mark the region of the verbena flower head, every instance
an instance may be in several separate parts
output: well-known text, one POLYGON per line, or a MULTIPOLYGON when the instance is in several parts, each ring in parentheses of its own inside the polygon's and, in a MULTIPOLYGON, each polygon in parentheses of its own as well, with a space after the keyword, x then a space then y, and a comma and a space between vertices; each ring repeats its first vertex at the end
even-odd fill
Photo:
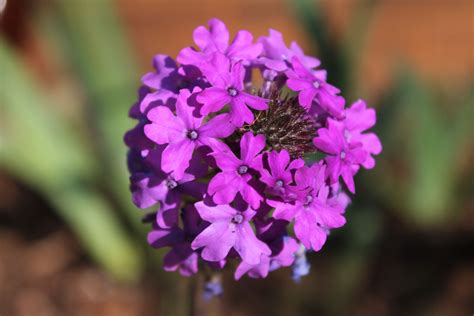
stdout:
POLYGON ((242 277, 263 278, 276 269, 292 266, 293 279, 298 280, 311 271, 306 252, 320 251, 326 242, 331 230, 342 227, 345 223, 344 212, 350 200, 344 189, 355 193, 354 177, 361 166, 369 170, 375 166, 374 156, 380 154, 382 147, 378 137, 367 130, 375 125, 376 113, 360 99, 347 109, 339 89, 327 82, 325 70, 319 68, 320 60, 306 55, 294 41, 288 48, 281 34, 274 30, 255 41, 249 31, 239 31, 232 41, 223 21, 212 19, 207 27, 199 26, 193 34, 196 47, 183 48, 175 62, 170 56, 158 55, 154 58, 154 71, 143 76, 138 101, 131 107, 130 116, 139 122, 124 137, 129 148, 128 161, 133 202, 140 208, 153 208, 153 212, 144 217, 152 224, 148 237, 149 244, 156 248, 170 248, 164 259, 165 271, 179 271, 184 277, 196 274, 201 270, 211 277, 204 292, 209 296, 221 294, 221 287, 214 273, 224 269, 234 269, 235 280, 242 277))

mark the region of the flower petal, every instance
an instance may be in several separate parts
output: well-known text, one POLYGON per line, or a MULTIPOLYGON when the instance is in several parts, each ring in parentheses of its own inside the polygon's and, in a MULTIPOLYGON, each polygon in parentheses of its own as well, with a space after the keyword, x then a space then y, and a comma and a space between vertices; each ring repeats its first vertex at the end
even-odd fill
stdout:
POLYGON ((179 180, 183 177, 185 170, 189 167, 189 163, 192 157, 195 146, 195 142, 194 142, 186 138, 180 141, 171 143, 167 146, 163 152, 162 157, 162 169, 167 173, 173 173, 175 180, 179 180))
POLYGON ((243 135, 240 143, 241 153, 241 160, 245 163, 249 164, 265 147, 265 137, 261 134, 254 136, 252 132, 248 132, 243 135))
POLYGON ((196 250, 203 247, 201 255, 204 260, 214 262, 224 260, 232 247, 234 246, 236 238, 236 234, 232 231, 230 222, 218 222, 212 224, 202 231, 193 241, 191 245, 192 249, 196 250))
POLYGON ((235 243, 234 248, 240 256, 242 260, 250 264, 258 264, 260 261, 262 253, 267 256, 271 254, 270 248, 256 237, 249 223, 245 222, 237 226, 236 232, 237 236, 235 243))
POLYGON ((224 106, 230 102, 232 98, 227 92, 227 91, 221 88, 215 87, 211 87, 206 89, 199 93, 197 97, 197 101, 203 104, 203 105, 200 111, 202 115, 207 115, 212 112, 216 112, 221 110, 224 106))
POLYGON ((168 143, 173 140, 174 141, 185 138, 186 136, 186 129, 183 122, 179 118, 175 117, 169 108, 162 106, 151 109, 147 116, 152 123, 145 125, 144 130, 145 135, 150 139, 159 144, 163 144, 168 143))
POLYGON ((211 223, 220 222, 230 222, 233 216, 239 212, 228 205, 208 206, 202 201, 201 201, 194 204, 199 214, 202 219, 211 223))

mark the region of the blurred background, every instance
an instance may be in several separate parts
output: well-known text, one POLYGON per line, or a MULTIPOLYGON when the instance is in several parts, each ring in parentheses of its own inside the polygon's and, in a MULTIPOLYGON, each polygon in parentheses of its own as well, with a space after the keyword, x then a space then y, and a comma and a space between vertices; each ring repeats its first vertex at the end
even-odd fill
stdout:
POLYGON ((141 213, 130 202, 123 135, 134 123, 126 117, 142 74, 150 70, 152 57, 159 52, 175 57, 181 48, 192 44, 192 30, 214 16, 222 19, 233 33, 242 28, 251 31, 256 37, 268 34, 269 27, 282 31, 287 42, 297 40, 308 54, 316 54, 329 73, 328 81, 340 87, 349 103, 363 97, 378 111, 377 131, 385 148, 373 171, 361 171, 356 178, 358 192, 347 212, 347 226, 332 233, 322 252, 309 254, 313 270, 299 285, 292 282, 289 269, 281 269, 264 280, 245 279, 234 283, 231 272, 224 275, 225 295, 205 308, 208 315, 472 315, 474 305, 474 0, 338 0, 328 1, 294 0, 174 0, 7 0, 0 0, 0 235, 0 316, 113 315, 186 315, 191 312, 188 287, 192 281, 161 270, 162 252, 148 248, 145 238, 146 228, 140 223, 141 213))

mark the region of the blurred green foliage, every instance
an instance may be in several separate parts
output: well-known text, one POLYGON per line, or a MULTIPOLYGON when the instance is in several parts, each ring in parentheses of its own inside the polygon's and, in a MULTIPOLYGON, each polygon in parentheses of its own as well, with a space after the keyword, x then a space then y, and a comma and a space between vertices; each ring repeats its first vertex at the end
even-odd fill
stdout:
POLYGON ((43 194, 52 204, 77 235, 91 255, 109 271, 119 279, 128 280, 136 278, 140 271, 141 261, 136 242, 128 235, 111 208, 111 205, 97 189, 97 171, 100 167, 85 142, 51 106, 51 102, 27 72, 26 68, 4 41, 0 41, 0 59, 2 63, 2 75, 9 80, 3 80, 0 96, 2 103, 2 126, 0 143, 2 147, 1 165, 22 180, 43 194))

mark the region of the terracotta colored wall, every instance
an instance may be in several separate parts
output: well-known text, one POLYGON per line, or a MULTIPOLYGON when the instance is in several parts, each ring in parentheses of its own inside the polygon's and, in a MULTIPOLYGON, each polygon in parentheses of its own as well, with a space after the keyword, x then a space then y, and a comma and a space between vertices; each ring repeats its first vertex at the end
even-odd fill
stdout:
MULTIPOLYGON (((368 44, 363 48, 364 64, 360 79, 367 80, 370 86, 375 89, 381 88, 389 81, 392 67, 402 59, 411 63, 423 74, 432 79, 455 83, 466 79, 474 73, 474 0, 382 0, 370 25, 368 44)), ((205 24, 208 19, 215 16, 224 20, 232 32, 242 28, 250 30, 257 36, 266 34, 268 28, 273 27, 283 32, 287 41, 295 39, 306 49, 310 46, 303 30, 292 10, 290 1, 278 0, 174 0, 117 0, 143 67, 148 67, 151 57, 158 52, 176 55, 180 48, 192 43, 192 31, 196 26, 205 24)), ((346 0, 325 0, 324 8, 330 19, 335 36, 339 36, 343 33, 356 1, 346 0)))

